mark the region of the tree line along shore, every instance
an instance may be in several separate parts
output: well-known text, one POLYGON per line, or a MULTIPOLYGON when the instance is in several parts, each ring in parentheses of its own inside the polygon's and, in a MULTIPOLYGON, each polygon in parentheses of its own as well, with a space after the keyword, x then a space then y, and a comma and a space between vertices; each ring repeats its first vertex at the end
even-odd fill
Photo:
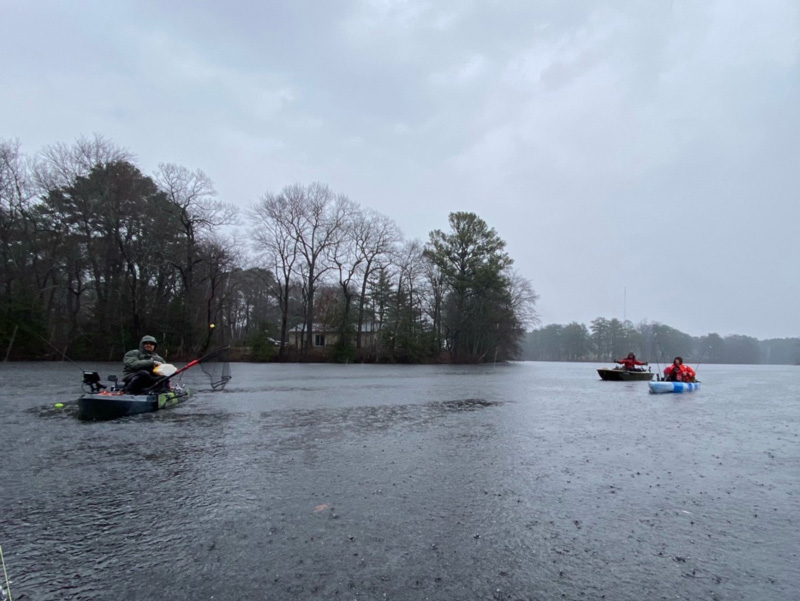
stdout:
POLYGON ((642 361, 669 363, 676 355, 694 363, 731 364, 777 364, 800 365, 800 338, 790 338, 759 340, 753 337, 741 335, 722 336, 712 333, 702 336, 692 336, 667 325, 647 321, 634 326, 633 322, 599 317, 587 325, 581 323, 553 324, 535 330, 527 334, 523 344, 522 358, 529 360, 552 361, 578 361, 607 362, 622 358, 632 351, 642 361))
POLYGON ((131 153, 98 135, 69 144, 59 143, 27 156, 17 140, 0 140, 0 360, 77 359, 117 361, 146 334, 154 335, 170 360, 188 359, 212 347, 228 344, 249 360, 479 363, 519 358, 525 332, 534 326, 536 295, 530 282, 518 274, 499 234, 473 212, 452 212, 445 227, 431 231, 426 241, 407 240, 392 219, 318 183, 296 184, 262 194, 242 208, 218 198, 212 181, 203 171, 162 163, 153 174, 142 173, 131 153))
POLYGON ((394 220, 319 183, 291 185, 237 205, 219 199, 211 179, 203 171, 162 163, 153 174, 143 174, 130 152, 97 135, 68 144, 57 143, 28 156, 18 140, 0 141, 0 360, 48 360, 65 358, 117 361, 146 334, 157 336, 160 350, 171 360, 187 360, 212 347, 230 345, 233 360, 437 363, 479 363, 519 359, 565 361, 611 361, 633 351, 640 357, 664 361, 675 354, 710 363, 800 363, 800 339, 760 340, 744 336, 690 336, 665 325, 598 318, 588 326, 574 322, 535 329, 537 296, 531 283, 515 271, 504 240, 478 214, 452 212, 445 227, 431 231, 425 241, 405 238, 394 220))

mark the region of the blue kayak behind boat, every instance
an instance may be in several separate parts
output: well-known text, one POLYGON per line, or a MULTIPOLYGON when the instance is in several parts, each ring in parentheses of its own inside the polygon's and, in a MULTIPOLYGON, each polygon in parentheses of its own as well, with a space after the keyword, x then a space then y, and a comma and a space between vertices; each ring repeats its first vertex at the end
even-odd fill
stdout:
POLYGON ((681 393, 694 391, 698 389, 700 385, 698 382, 660 381, 650 381, 648 385, 651 393, 657 394, 666 393, 681 393))

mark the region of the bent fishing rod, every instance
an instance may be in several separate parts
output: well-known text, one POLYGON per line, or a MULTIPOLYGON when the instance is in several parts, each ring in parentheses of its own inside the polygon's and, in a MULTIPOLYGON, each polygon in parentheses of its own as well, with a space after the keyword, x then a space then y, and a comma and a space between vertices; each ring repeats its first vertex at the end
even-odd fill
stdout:
POLYGON ((177 375, 182 373, 195 366, 218 356, 229 349, 231 345, 225 345, 227 346, 220 347, 201 357, 190 362, 182 368, 167 376, 164 376, 158 380, 144 392, 148 393, 151 392, 160 385, 169 380, 177 375))
MULTIPOLYGON (((10 582, 7 571, 2 549, 2 545, 0 545, 0 563, 2 564, 2 568, 5 581, 5 592, 8 597, 8 601, 13 601, 10 588, 10 582)), ((3 589, 0 587, 0 591, 3 589)))
POLYGON ((66 355, 66 353, 57 347, 44 337, 34 330, 24 325, 20 325, 21 328, 27 332, 34 335, 58 353, 64 359, 68 361, 74 365, 83 372, 87 370, 86 369, 66 355))

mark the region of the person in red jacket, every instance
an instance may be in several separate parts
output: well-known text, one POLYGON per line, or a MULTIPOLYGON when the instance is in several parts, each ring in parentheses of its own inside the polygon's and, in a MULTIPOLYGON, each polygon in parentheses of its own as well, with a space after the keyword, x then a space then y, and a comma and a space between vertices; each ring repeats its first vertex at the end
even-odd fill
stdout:
POLYGON ((625 359, 621 360, 616 360, 615 363, 622 364, 624 369, 629 370, 636 370, 636 366, 647 365, 649 364, 646 362, 641 362, 636 359, 635 354, 630 352, 625 359))
POLYGON ((670 381, 694 382, 696 375, 695 371, 687 365, 684 365, 682 357, 676 356, 672 365, 666 367, 664 371, 665 380, 670 381))

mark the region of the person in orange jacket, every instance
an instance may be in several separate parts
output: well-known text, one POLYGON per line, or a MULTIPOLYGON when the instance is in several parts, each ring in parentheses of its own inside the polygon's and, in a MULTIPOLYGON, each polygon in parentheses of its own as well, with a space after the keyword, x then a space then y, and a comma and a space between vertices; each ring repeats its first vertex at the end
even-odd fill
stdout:
POLYGON ((682 357, 676 356, 672 365, 666 367, 664 371, 665 380, 671 381, 695 382, 696 372, 688 365, 684 365, 682 357))
POLYGON ((636 366, 647 365, 649 364, 646 362, 641 362, 637 360, 635 354, 630 352, 625 359, 621 360, 616 360, 615 363, 622 364, 624 369, 629 370, 636 370, 636 366))

